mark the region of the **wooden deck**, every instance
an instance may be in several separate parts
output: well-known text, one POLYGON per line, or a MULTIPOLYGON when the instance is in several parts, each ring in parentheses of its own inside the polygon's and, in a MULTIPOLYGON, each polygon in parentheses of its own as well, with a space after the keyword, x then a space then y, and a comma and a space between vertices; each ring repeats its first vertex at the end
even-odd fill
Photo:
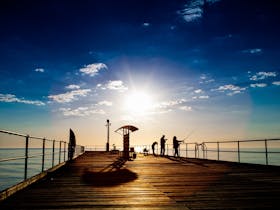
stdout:
POLYGON ((280 203, 280 167, 240 164, 202 160, 171 158, 138 155, 135 160, 126 162, 119 160, 117 155, 101 152, 86 152, 86 153, 52 174, 47 178, 32 185, 19 192, 0 203, 0 209, 69 209, 151 209, 227 209, 279 209, 280 203))

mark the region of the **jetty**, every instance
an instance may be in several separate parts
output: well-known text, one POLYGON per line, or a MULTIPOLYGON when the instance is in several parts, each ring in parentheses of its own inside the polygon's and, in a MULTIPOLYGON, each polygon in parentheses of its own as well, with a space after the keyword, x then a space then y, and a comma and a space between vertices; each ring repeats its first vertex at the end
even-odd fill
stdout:
POLYGON ((36 182, 12 195, 0 203, 0 210, 23 209, 106 209, 218 209, 279 209, 280 189, 280 166, 275 166, 239 163, 189 158, 176 158, 169 156, 162 157, 158 156, 138 154, 136 159, 126 161, 119 154, 108 152, 87 151, 82 155, 73 160, 69 161, 64 165, 36 182))

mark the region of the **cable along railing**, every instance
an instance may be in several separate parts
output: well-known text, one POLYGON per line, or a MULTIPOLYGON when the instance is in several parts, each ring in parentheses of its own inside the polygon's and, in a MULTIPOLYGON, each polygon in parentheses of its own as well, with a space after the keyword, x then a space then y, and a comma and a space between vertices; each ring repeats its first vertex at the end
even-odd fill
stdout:
POLYGON ((247 140, 225 141, 212 141, 204 142, 200 144, 198 150, 203 151, 203 158, 208 159, 224 160, 225 158, 223 156, 229 157, 231 155, 234 162, 249 162, 267 165, 280 165, 280 138, 275 138, 273 139, 257 139, 247 140))
MULTIPOLYGON (((263 139, 247 140, 225 141, 206 141, 201 143, 193 142, 187 142, 181 143, 179 149, 179 153, 180 157, 206 159, 226 161, 236 162, 243 163, 252 163, 266 165, 280 165, 280 138, 273 139, 263 139)), ((131 147, 135 152, 139 153, 143 153, 144 149, 149 152, 147 154, 153 154, 151 144, 139 145, 133 145, 132 143, 131 147)), ((105 146, 97 145, 93 145, 89 146, 86 146, 86 151, 104 151, 105 146)), ((174 156, 174 151, 173 144, 165 144, 165 155, 170 156, 174 156)), ((155 148, 155 154, 160 156, 160 144, 159 141, 155 148)), ((111 150, 115 150, 122 151, 122 145, 113 145, 111 150)))
MULTIPOLYGON (((69 144, 65 141, 52 140, 45 138, 33 136, 26 134, 18 133, 4 130, 0 130, 0 182, 1 180, 0 191, 1 191, 18 183, 26 180, 31 177, 53 168, 69 160, 68 149, 69 144)), ((84 152, 84 146, 77 145, 74 152, 74 157, 78 156, 84 152)))

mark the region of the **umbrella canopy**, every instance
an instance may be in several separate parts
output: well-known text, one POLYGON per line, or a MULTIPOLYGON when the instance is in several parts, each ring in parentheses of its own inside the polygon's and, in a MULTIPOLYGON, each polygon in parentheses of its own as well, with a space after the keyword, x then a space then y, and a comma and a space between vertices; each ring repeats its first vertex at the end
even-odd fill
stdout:
POLYGON ((120 130, 125 130, 123 129, 128 130, 132 132, 136 131, 139 129, 137 127, 130 125, 126 125, 124 126, 123 126, 116 130, 115 132, 118 132, 120 130))

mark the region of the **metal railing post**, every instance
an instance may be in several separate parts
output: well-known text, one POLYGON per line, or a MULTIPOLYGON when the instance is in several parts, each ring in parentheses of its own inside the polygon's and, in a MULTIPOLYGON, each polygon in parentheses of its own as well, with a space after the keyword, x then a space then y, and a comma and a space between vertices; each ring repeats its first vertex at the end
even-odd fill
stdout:
POLYGON ((55 151, 55 140, 53 140, 53 144, 52 153, 52 167, 54 167, 54 163, 55 151))
POLYGON ((267 143, 267 139, 265 139, 265 149, 266 161, 266 165, 268 165, 268 154, 267 143))
POLYGON ((61 161, 61 141, 59 141, 59 165, 61 161))
POLYGON ((241 142, 237 141, 238 145, 238 161, 240 164, 240 143, 241 142))
POLYGON ((220 153, 219 148, 219 142, 217 142, 217 160, 220 160, 220 156, 219 151, 220 153))
POLYGON ((29 135, 26 136, 25 149, 25 163, 24 176, 24 180, 28 179, 27 178, 28 163, 28 155, 29 141, 29 135))
POLYGON ((45 141, 46 141, 44 137, 43 141, 42 154, 42 171, 41 169, 42 173, 44 170, 45 156, 45 141))
POLYGON ((203 154, 203 159, 205 159, 205 152, 204 143, 201 143, 201 146, 203 154))
POLYGON ((66 159, 66 142, 64 142, 64 163, 66 159))

